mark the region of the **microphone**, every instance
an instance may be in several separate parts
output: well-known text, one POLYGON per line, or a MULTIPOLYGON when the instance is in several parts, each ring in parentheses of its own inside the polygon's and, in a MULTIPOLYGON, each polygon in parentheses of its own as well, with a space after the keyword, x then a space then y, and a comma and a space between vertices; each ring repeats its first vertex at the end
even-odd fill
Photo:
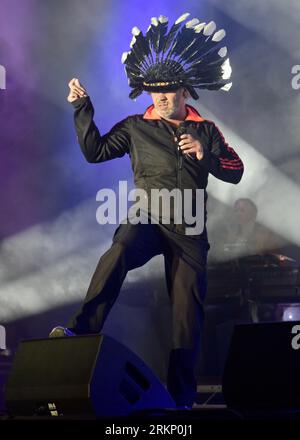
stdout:
POLYGON ((181 139, 180 140, 180 136, 187 133, 187 128, 183 125, 179 125, 174 134, 177 139, 178 149, 181 155, 182 155, 182 150, 180 148, 179 143, 181 139))
POLYGON ((176 136, 179 143, 180 140, 180 136, 184 134, 187 134, 187 127, 183 125, 181 125, 176 129, 175 134, 175 138, 176 136))
POLYGON ((182 122, 184 123, 182 124, 176 129, 175 134, 176 139, 177 137, 178 149, 179 151, 182 156, 184 157, 186 156, 192 159, 195 159, 194 156, 188 153, 187 155, 183 155, 182 151, 180 148, 179 143, 181 139, 180 138, 181 135, 186 134, 188 133, 187 129, 187 125, 183 125, 186 123, 182 122))

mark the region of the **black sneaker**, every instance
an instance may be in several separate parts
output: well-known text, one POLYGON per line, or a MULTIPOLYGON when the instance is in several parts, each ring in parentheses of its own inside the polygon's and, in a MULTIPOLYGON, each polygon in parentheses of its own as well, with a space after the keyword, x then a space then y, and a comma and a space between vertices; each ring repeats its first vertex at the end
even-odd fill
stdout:
POLYGON ((55 326, 51 331, 49 335, 50 338, 65 337, 76 336, 76 334, 74 332, 67 328, 62 326, 55 326))

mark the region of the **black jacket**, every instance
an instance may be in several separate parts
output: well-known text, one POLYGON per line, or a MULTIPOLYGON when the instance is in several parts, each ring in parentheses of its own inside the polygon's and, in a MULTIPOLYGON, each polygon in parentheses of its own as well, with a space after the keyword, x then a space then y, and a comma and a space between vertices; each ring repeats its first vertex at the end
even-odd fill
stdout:
MULTIPOLYGON (((118 123, 105 135, 101 135, 93 120, 94 110, 89 97, 79 99, 73 102, 75 110, 75 125, 80 146, 87 161, 93 163, 106 161, 129 154, 134 174, 135 187, 146 190, 150 197, 150 190, 154 188, 159 189, 165 188, 171 190, 177 187, 181 190, 190 189, 195 193, 196 189, 206 189, 209 173, 226 182, 237 184, 243 175, 243 164, 236 152, 228 146, 219 130, 213 122, 202 118, 193 107, 187 106, 188 116, 177 128, 164 120, 153 116, 153 106, 149 107, 144 114, 130 116, 118 123), (183 131, 199 139, 204 149, 204 155, 201 160, 187 156, 183 156, 173 137, 183 131)), ((166 227, 178 233, 185 233, 185 224, 175 226, 172 222, 166 227)), ((205 190, 205 202, 207 197, 205 190)), ((206 221, 205 205, 204 207, 206 221)))

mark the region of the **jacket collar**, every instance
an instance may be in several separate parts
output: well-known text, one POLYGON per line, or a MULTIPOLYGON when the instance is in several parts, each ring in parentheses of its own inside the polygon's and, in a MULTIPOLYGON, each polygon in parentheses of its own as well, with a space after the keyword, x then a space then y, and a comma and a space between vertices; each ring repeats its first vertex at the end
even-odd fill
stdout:
MULTIPOLYGON (((185 119, 185 121, 203 122, 204 120, 194 107, 187 105, 186 104, 187 115, 185 119)), ((158 114, 155 109, 153 104, 147 108, 143 116, 143 119, 158 120, 162 119, 158 114)))

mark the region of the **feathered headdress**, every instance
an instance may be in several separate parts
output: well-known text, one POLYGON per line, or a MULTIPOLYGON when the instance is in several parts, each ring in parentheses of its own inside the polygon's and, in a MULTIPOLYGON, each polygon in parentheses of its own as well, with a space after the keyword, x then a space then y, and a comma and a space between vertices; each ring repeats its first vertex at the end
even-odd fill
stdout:
POLYGON ((231 72, 227 50, 221 42, 226 32, 222 29, 216 32, 215 22, 201 23, 196 18, 184 23, 190 13, 185 13, 178 18, 168 32, 168 18, 163 16, 151 19, 151 23, 145 35, 135 26, 132 30, 133 37, 130 44, 131 50, 123 53, 122 59, 128 79, 129 86, 133 89, 129 96, 132 100, 145 91, 155 92, 164 91, 171 91, 182 87, 186 88, 194 99, 199 99, 195 88, 202 89, 216 90, 221 89, 228 90, 231 86, 230 78, 231 72))

